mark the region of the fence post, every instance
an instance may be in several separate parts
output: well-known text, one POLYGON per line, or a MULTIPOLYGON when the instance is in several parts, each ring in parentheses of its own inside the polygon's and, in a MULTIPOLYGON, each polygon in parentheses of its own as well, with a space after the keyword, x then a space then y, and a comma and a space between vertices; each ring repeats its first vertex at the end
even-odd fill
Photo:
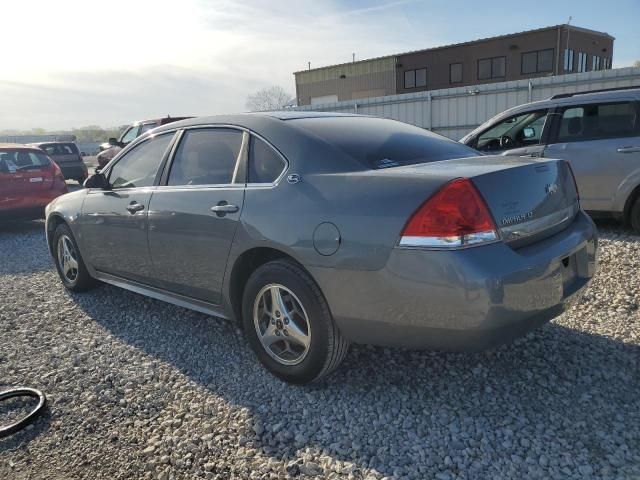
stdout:
POLYGON ((532 102, 532 92, 533 86, 531 80, 529 80, 528 83, 528 102, 532 102))

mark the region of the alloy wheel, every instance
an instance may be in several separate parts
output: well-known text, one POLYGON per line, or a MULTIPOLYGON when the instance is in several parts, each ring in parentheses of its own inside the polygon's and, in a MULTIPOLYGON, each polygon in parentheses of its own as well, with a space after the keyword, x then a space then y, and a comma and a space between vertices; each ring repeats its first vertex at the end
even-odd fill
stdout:
POLYGON ((292 291, 280 284, 268 284, 261 289, 255 299, 253 311, 253 317, 255 329, 262 346, 269 355, 283 365, 296 365, 304 359, 309 351, 311 339, 311 329, 308 317, 301 302, 292 291))
POLYGON ((61 235, 58 240, 57 247, 57 260, 60 270, 65 278, 69 282, 74 282, 78 275, 78 263, 77 256, 72 240, 66 235, 61 235))

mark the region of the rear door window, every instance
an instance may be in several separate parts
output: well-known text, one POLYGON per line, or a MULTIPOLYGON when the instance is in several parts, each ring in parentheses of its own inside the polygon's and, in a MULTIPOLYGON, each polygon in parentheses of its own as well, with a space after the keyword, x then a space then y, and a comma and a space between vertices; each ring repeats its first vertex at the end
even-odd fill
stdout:
POLYGON ((172 163, 168 179, 168 185, 224 185, 232 183, 237 162, 242 143, 242 132, 238 130, 221 128, 217 129, 202 129, 185 131, 172 163))
POLYGON ((635 104, 631 102, 617 102, 619 103, 593 104, 562 108, 557 137, 558 142, 565 142, 584 141, 611 138, 618 138, 638 135, 638 114, 635 104))
POLYGON ((281 156, 270 146, 265 142, 258 138, 252 135, 250 140, 249 153, 248 184, 267 183, 274 183, 282 173, 286 165, 281 156))

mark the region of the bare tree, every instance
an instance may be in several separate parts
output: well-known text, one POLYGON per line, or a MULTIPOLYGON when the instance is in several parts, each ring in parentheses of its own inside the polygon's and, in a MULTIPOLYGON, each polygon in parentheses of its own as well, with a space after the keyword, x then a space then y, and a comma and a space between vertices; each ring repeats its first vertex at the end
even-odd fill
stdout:
POLYGON ((251 111, 267 111, 280 110, 293 102, 292 98, 281 86, 271 86, 273 87, 264 88, 252 94, 248 95, 246 102, 247 109, 251 111))

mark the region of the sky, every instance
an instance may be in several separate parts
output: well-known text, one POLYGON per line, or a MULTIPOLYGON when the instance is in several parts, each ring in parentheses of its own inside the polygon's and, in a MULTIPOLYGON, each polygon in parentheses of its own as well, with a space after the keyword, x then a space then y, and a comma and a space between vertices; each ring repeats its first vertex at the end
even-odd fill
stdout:
POLYGON ((89 125, 114 126, 166 115, 205 115, 245 111, 246 96, 264 87, 279 85, 295 97, 294 71, 305 69, 310 60, 312 68, 351 61, 352 53, 363 59, 565 23, 571 15, 573 25, 607 32, 615 37, 613 68, 628 66, 640 58, 640 0, 538 0, 531 2, 432 0, 151 0, 12 0, 0 6, 3 20, 0 30, 0 129, 65 129, 89 125))

